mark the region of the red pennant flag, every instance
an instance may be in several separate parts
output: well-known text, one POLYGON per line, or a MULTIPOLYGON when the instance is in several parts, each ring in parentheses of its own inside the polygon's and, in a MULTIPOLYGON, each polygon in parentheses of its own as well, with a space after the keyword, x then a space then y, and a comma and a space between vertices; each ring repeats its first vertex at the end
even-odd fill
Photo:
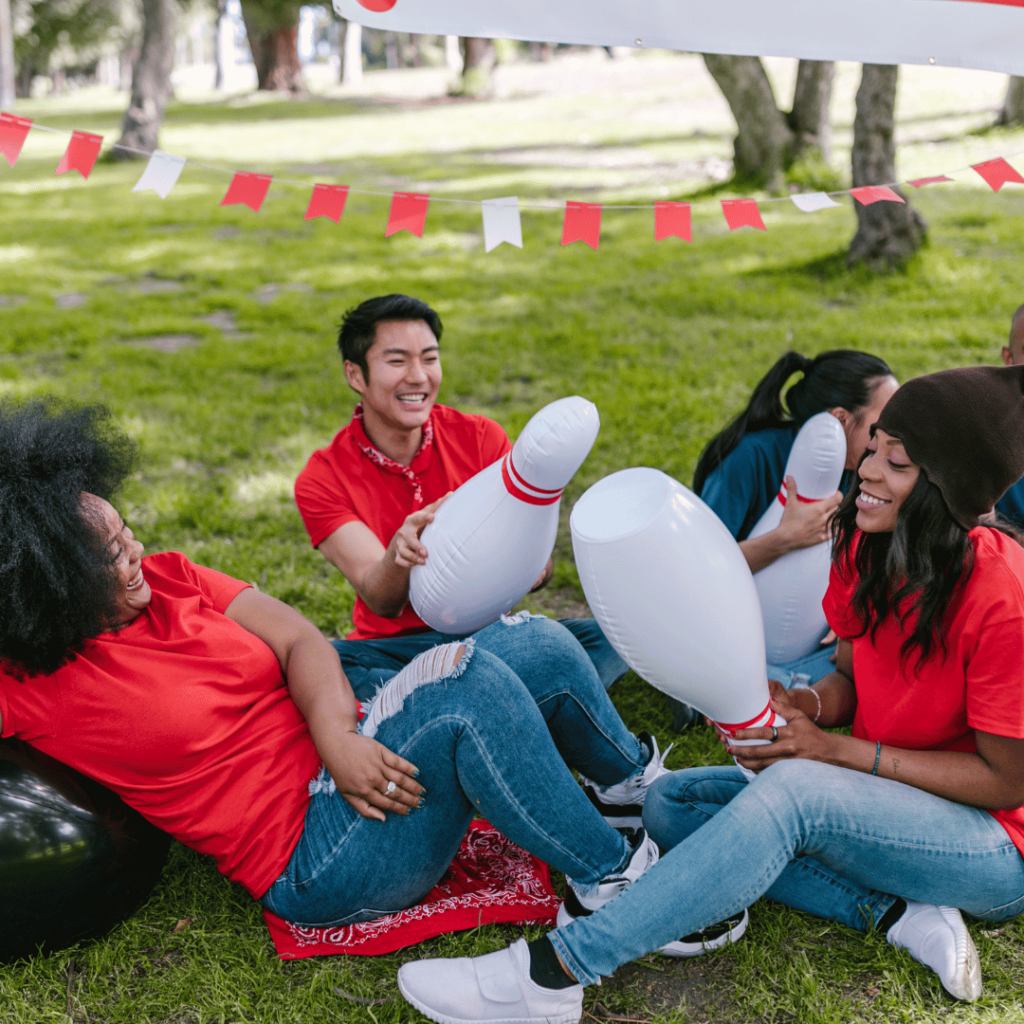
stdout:
POLYGON ((72 131, 72 137, 67 148, 58 165, 55 175, 59 175, 76 169, 83 177, 87 179, 92 170, 99 153, 102 143, 102 136, 76 131, 72 131))
POLYGON ((687 242, 692 242, 691 208, 690 203, 655 201, 655 241, 671 237, 678 237, 687 242))
POLYGON ((761 230, 766 230, 756 202, 750 199, 721 200, 724 215, 731 232, 744 226, 748 226, 761 230))
POLYGON ((563 246, 578 241, 582 241, 595 250, 599 248, 602 205, 596 204, 570 201, 566 203, 561 244, 563 246))
POLYGON ((322 184, 315 184, 304 220, 325 216, 338 224, 343 213, 349 189, 348 186, 338 186, 322 184))
POLYGON ((944 175, 939 175, 937 176, 929 177, 913 180, 908 182, 912 187, 919 188, 925 185, 941 182, 950 182, 954 180, 944 175))
POLYGON ((221 202, 220 206, 235 205, 246 205, 257 213, 260 209, 265 199, 273 176, 242 172, 236 172, 233 177, 228 190, 221 202))
POLYGON ((16 116, 11 114, 0 112, 0 152, 7 160, 9 164, 13 169, 19 156, 29 129, 33 122, 29 119, 16 116))
POLYGON ((887 186, 863 186, 850 189, 850 194, 862 205, 866 206, 881 201, 889 201, 901 203, 905 203, 904 199, 887 186))
POLYGON ((422 239, 430 196, 423 194, 400 192, 393 193, 385 237, 388 237, 401 230, 406 230, 422 239))
POLYGON ((1009 182, 1024 183, 1024 179, 1004 158, 997 158, 971 166, 986 182, 995 191, 999 191, 1002 186, 1009 182))

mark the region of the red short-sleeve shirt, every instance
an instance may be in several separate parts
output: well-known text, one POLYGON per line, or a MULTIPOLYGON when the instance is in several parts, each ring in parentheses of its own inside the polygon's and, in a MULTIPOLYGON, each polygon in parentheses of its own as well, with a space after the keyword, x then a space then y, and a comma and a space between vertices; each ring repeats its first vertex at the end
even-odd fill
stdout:
POLYGON ((222 613, 248 584, 190 562, 183 554, 167 552, 144 557, 143 568, 153 594, 149 607, 124 628, 91 639, 82 652, 52 675, 16 679, 0 672, 0 707, 4 736, 16 736, 111 788, 152 823, 192 848, 215 857, 220 871, 259 898, 285 868, 301 834, 309 798, 307 787, 321 763, 302 714, 292 700, 275 655, 268 646, 222 613))
MULTIPOLYGON (((978 526, 969 535, 974 547, 974 568, 968 583, 953 600, 946 624, 947 657, 935 653, 917 669, 913 653, 908 663, 901 661, 901 647, 907 635, 890 615, 873 636, 866 632, 851 606, 857 579, 855 572, 834 565, 823 605, 829 624, 839 637, 851 639, 857 703, 852 735, 904 749, 976 751, 975 730, 1016 739, 1024 738, 1024 550, 1002 532, 978 526)), ((1024 808, 991 811, 1024 855, 1024 808)))
MULTIPOLYGON (((361 520, 386 547, 407 516, 448 493, 503 456, 512 446, 502 426, 484 416, 463 413, 439 404, 433 407, 430 418, 432 441, 422 444, 410 466, 399 471, 375 452, 358 415, 336 435, 330 445, 313 453, 295 483, 295 499, 314 548, 346 522, 361 520)), ((427 628, 408 603, 398 618, 384 618, 373 613, 361 598, 357 598, 353 616, 354 629, 348 639, 384 638, 427 628)))

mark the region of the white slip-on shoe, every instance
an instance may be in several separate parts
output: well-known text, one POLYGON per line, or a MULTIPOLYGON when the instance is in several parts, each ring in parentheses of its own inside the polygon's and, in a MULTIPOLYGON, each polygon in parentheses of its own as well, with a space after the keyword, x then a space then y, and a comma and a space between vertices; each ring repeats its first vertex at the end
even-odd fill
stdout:
POLYGON ((922 903, 906 900, 907 909, 887 931, 886 938, 889 943, 908 952, 916 960, 932 969, 938 976, 944 988, 956 999, 972 1002, 980 997, 982 990, 980 963, 975 945, 957 908, 922 903))
POLYGON ((594 891, 586 895, 580 893, 572 879, 567 877, 568 888, 565 900, 559 909, 556 922, 560 927, 580 916, 586 916, 612 900, 656 863, 659 858, 659 849, 643 828, 631 833, 632 854, 625 867, 616 873, 603 878, 594 891))
POLYGON ((745 909, 726 920, 710 925, 678 940, 666 944, 657 951, 670 957, 685 958, 699 956, 738 941, 744 935, 749 923, 749 911, 745 909))
POLYGON ((525 939, 519 939, 506 949, 474 958, 428 959, 406 963, 398 971, 398 988, 407 1002, 437 1024, 577 1024, 582 1016, 584 987, 578 983, 559 990, 541 987, 530 979, 530 953, 525 939))
POLYGON ((643 770, 618 783, 605 787, 581 776, 580 781, 586 795, 608 824, 615 828, 641 828, 642 807, 649 787, 658 778, 670 772, 663 764, 674 744, 661 754, 654 736, 644 731, 638 738, 645 747, 651 751, 651 756, 643 770))

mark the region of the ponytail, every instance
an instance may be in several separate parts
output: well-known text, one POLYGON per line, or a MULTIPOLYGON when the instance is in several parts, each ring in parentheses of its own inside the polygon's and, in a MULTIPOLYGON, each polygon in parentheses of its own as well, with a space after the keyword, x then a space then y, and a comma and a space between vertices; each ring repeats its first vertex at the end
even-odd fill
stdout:
POLYGON ((792 351, 785 353, 771 368, 754 389, 747 407, 707 444, 698 461, 694 477, 693 489, 699 496, 708 477, 737 446, 747 433, 793 425, 799 427, 814 414, 838 407, 854 413, 870 404, 880 379, 893 375, 883 360, 866 353, 850 350, 835 350, 823 353, 812 359, 792 351), (781 390, 788 379, 799 371, 803 376, 786 391, 784 404, 781 390))

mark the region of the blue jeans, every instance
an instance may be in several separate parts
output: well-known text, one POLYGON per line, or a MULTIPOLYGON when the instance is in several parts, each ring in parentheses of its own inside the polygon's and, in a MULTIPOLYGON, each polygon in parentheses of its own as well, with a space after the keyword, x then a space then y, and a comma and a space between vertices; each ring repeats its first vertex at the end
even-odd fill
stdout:
POLYGON ((302 924, 333 926, 367 920, 414 905, 436 884, 448 866, 475 811, 485 816, 505 835, 587 888, 624 865, 631 853, 625 839, 602 820, 568 770, 566 764, 597 780, 619 781, 640 769, 645 753, 619 719, 588 657, 563 626, 544 617, 531 617, 509 623, 500 621, 478 632, 454 670, 417 680, 434 655, 424 654, 389 682, 360 725, 362 730, 417 766, 426 794, 425 806, 407 815, 390 814, 384 823, 359 816, 323 774, 314 782, 302 836, 285 871, 261 899, 277 915, 302 924), (394 713, 382 710, 408 691, 394 713))
MULTIPOLYGON (((440 644, 451 642, 456 637, 431 630, 389 638, 331 641, 340 656, 343 668, 358 699, 362 701, 369 701, 381 685, 388 680, 420 653, 440 644)), ((628 667, 608 641, 594 619, 566 619, 561 622, 577 639, 589 656, 606 690, 625 674, 628 667)))
POLYGON ((794 684, 808 686, 835 670, 834 658, 837 644, 833 643, 798 659, 778 665, 767 664, 768 679, 779 681, 786 689, 790 689, 794 684))
POLYGON ((807 760, 795 759, 774 764, 748 784, 737 767, 696 768, 665 775, 650 788, 644 807, 644 823, 652 837, 668 851, 654 867, 617 898, 592 915, 548 934, 570 971, 586 985, 670 941, 731 916, 764 895, 801 910, 862 930, 871 929, 897 897, 952 906, 989 921, 1005 920, 1024 910, 1024 860, 1001 825, 986 811, 955 803, 897 782, 807 760))

